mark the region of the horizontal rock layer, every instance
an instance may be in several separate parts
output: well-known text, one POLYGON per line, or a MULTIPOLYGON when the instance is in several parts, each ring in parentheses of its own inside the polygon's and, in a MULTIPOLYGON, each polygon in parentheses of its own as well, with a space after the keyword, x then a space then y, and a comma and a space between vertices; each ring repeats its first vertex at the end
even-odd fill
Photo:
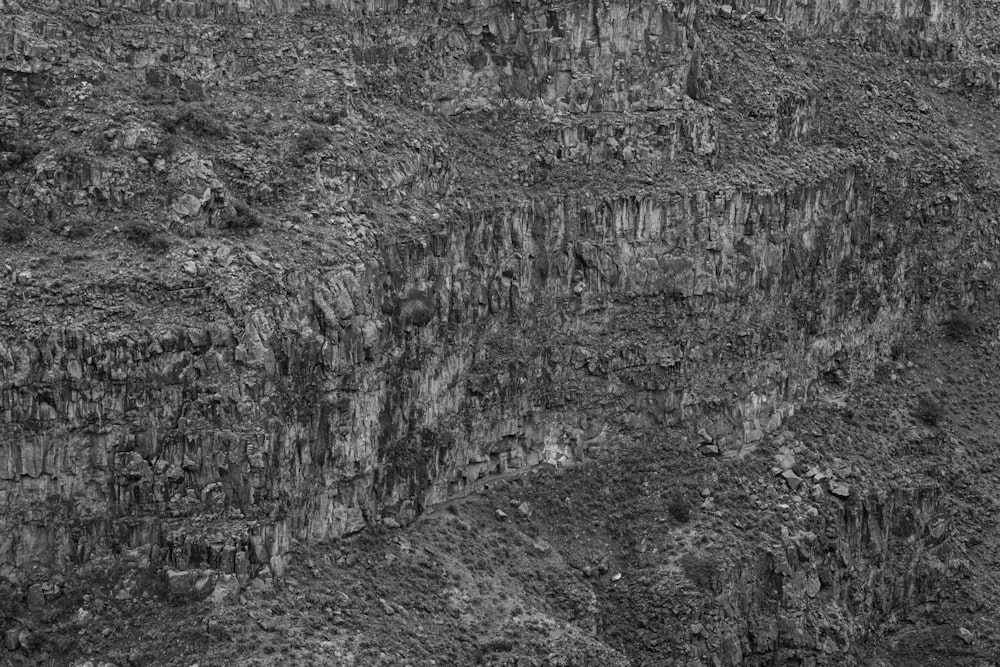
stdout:
MULTIPOLYGON (((381 521, 406 524, 428 507, 477 488, 486 479, 544 463, 566 466, 615 445, 615 429, 682 424, 720 456, 740 456, 813 396, 816 377, 827 371, 863 374, 907 334, 994 291, 995 220, 957 191, 932 199, 907 167, 806 145, 822 131, 821 92, 805 86, 760 113, 766 146, 796 145, 794 168, 775 159, 754 169, 768 179, 707 171, 739 138, 722 134, 716 111, 695 102, 711 92, 711 66, 702 65, 696 6, 646 1, 568 5, 453 4, 441 9, 393 3, 318 5, 246 2, 36 3, 32 21, 10 0, 0 14, 0 73, 4 93, 44 106, 48 93, 72 89, 83 109, 93 109, 94 57, 147 92, 203 101, 219 90, 266 85, 259 73, 302 70, 308 118, 351 146, 319 157, 305 189, 336 213, 329 226, 351 231, 352 261, 304 262, 219 246, 207 257, 185 256, 181 278, 122 278, 103 287, 133 308, 88 328, 48 326, 0 341, 0 576, 21 584, 44 573, 73 574, 112 557, 139 566, 210 569, 241 578, 280 572, 294 540, 343 536, 381 521), (475 180, 448 150, 450 124, 392 147, 391 160, 356 143, 351 104, 360 77, 371 87, 430 117, 529 108, 543 117, 532 137, 511 137, 518 160, 495 167, 516 172, 520 191, 475 180), (407 210, 408 234, 380 233, 390 207, 407 210), (356 13, 350 34, 332 29, 343 10, 356 13), (360 215, 361 201, 374 199, 387 208, 360 215), (261 53, 261 35, 288 48, 261 53), (313 86, 342 92, 340 98, 312 96, 313 86)), ((926 494, 850 505, 832 543, 800 535, 796 562, 788 552, 731 573, 730 619, 769 617, 741 610, 781 607, 807 630, 812 618, 854 604, 852 612, 870 620, 929 586, 919 546, 885 566, 891 536, 925 542, 937 511, 926 494), (817 582, 827 587, 828 608, 804 604, 817 582), (907 524, 905 506, 912 501, 922 514, 907 524), (854 575, 871 578, 871 589, 853 588, 854 575)), ((884 25, 867 19, 882 6, 779 5, 753 13, 810 34, 853 34, 869 48, 951 58, 964 18, 950 6, 905 4, 889 9, 884 25)), ((238 211, 232 189, 194 139, 167 159, 159 151, 170 134, 137 124, 103 131, 108 146, 143 153, 144 168, 167 182, 170 229, 195 237, 238 211)), ((50 151, 37 156, 8 192, 7 202, 44 220, 54 209, 88 203, 128 206, 140 199, 132 154, 102 157, 50 151)), ((794 644, 797 660, 841 650, 840 640, 747 623, 734 634, 706 634, 704 660, 761 662, 794 644)), ((67 313, 90 309, 87 288, 41 280, 11 267, 12 288, 0 296, 4 313, 41 305, 67 313)), ((265 202, 274 175, 254 172, 260 155, 244 152, 226 158, 265 202)), ((158 124, 228 139, 236 126, 213 126, 193 112, 158 124)), ((704 19, 743 20, 740 6, 704 19)), ((295 138, 303 155, 311 151, 308 134, 295 138)))
MULTIPOLYGON (((722 190, 662 197, 550 197, 497 208, 456 210, 423 244, 386 245, 378 263, 323 273, 280 272, 280 301, 208 327, 104 334, 69 330, 0 346, 0 414, 5 446, 0 451, 0 503, 5 536, 0 551, 7 574, 34 565, 62 568, 118 545, 163 544, 170 527, 194 516, 286 526, 277 535, 311 538, 345 534, 390 514, 407 521, 427 505, 461 492, 482 476, 544 461, 556 463, 580 458, 601 431, 574 414, 597 406, 609 417, 650 424, 688 421, 693 430, 705 427, 723 450, 737 449, 775 426, 810 394, 810 383, 820 370, 871 363, 920 317, 928 277, 962 252, 973 256, 981 247, 945 248, 902 238, 905 222, 873 224, 879 196, 864 174, 848 168, 813 183, 779 191, 722 190)), ((962 298, 975 298, 976 284, 959 287, 962 298)), ((272 542, 267 557, 279 556, 286 545, 272 542)))

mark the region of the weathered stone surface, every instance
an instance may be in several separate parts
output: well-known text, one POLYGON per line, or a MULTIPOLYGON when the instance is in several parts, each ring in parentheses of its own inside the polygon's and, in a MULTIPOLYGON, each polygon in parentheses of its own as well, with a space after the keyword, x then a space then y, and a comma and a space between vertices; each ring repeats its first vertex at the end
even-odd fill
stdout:
MULTIPOLYGON (((941 306, 923 293, 942 275, 994 250, 996 232, 987 215, 950 199, 917 210, 906 171, 885 172, 850 155, 796 164, 796 178, 758 183, 725 177, 662 187, 528 188, 539 169, 655 160, 699 164, 718 158, 722 142, 713 110, 691 102, 708 88, 697 60, 696 3, 617 2, 570 5, 457 3, 445 8, 387 2, 62 2, 51 5, 74 21, 22 21, 15 2, 0 17, 0 57, 11 94, 39 93, 51 73, 71 78, 93 64, 73 59, 85 46, 74 20, 96 31, 92 48, 112 66, 134 71, 153 89, 172 88, 194 97, 229 80, 261 49, 255 40, 289 29, 285 17, 301 9, 380 13, 351 39, 336 42, 345 80, 366 66, 391 72, 410 65, 423 71, 430 114, 477 113, 502 98, 541 106, 552 121, 540 126, 535 162, 518 171, 525 192, 489 200, 459 196, 446 148, 429 139, 388 167, 316 163, 315 187, 342 209, 329 224, 360 230, 380 223, 348 207, 375 182, 386 200, 447 195, 448 210, 407 239, 381 238, 356 262, 301 267, 263 249, 207 250, 172 264, 186 282, 151 288, 144 279, 120 287, 163 317, 64 328, 56 322, 0 341, 0 576, 20 581, 31 568, 59 572, 130 549, 167 570, 168 587, 180 597, 208 594, 217 571, 246 582, 261 572, 280 575, 292 540, 346 535, 386 516, 405 524, 426 508, 472 489, 487 477, 544 463, 563 466, 586 457, 594 443, 584 430, 588 412, 650 430, 682 422, 703 441, 706 456, 749 451, 809 397, 815 377, 834 363, 863 365, 884 356, 901 333, 941 306), (219 305, 211 324, 174 317, 163 294, 219 305), (942 220, 961 226, 962 248, 912 240, 916 228, 934 229, 942 220), (206 280, 207 265, 246 272, 228 284, 206 280), (245 285, 264 282, 262 297, 245 285)), ((124 206, 136 197, 128 168, 89 154, 67 163, 45 153, 6 196, 17 207, 69 205, 81 196, 124 206)), ((219 164, 187 147, 175 158, 145 160, 170 184, 171 226, 194 234, 218 226, 233 204, 219 164)), ((962 22, 956 7, 905 3, 887 13, 894 20, 861 36, 874 48, 947 57, 962 22)), ((826 34, 863 29, 849 19, 881 7, 776 3, 756 13, 737 2, 724 18, 781 16, 792 29, 826 34)), ((771 143, 803 140, 818 131, 819 91, 805 90, 780 100, 771 143)), ((124 127, 111 133, 113 145, 158 148, 148 129, 124 127)), ((316 55, 296 37, 288 55, 306 62, 316 55)), ((767 646, 777 631, 757 627, 743 634, 767 646)), ((14 284, 33 287, 35 273, 11 267, 14 284)), ((816 578, 804 574, 794 588, 813 598, 816 578)), ((729 665, 744 649, 719 639, 729 665)), ((316 33, 325 30, 340 14, 317 14, 316 33)), ((232 162, 251 175, 253 160, 234 154, 232 162)), ((970 277, 960 298, 975 299, 970 277)), ((258 193, 268 184, 246 176, 258 193)))
POLYGON ((19 629, 15 628, 10 628, 4 631, 4 644, 7 650, 14 651, 20 646, 19 637, 19 629))
MULTIPOLYGON (((850 641, 844 642, 845 618, 856 628, 877 624, 881 611, 934 592, 944 573, 931 559, 913 558, 916 552, 939 554, 947 551, 946 538, 929 536, 929 528, 940 520, 939 490, 930 487, 861 498, 856 504, 844 506, 825 536, 806 531, 783 534, 779 544, 757 562, 715 572, 712 590, 721 592, 718 601, 702 607, 684 592, 684 585, 664 574, 658 580, 648 577, 625 585, 635 586, 635 597, 647 605, 675 606, 688 614, 686 621, 701 626, 690 638, 692 649, 705 664, 742 665, 779 655, 782 659, 807 664, 844 664, 853 661, 850 641), (866 573, 862 581, 855 576, 862 569, 866 573)), ((675 637, 688 636, 690 625, 680 627, 671 615, 663 615, 651 629, 675 637)), ((648 624, 650 617, 637 610, 634 615, 648 624)), ((706 553, 698 558, 711 561, 706 553)))
POLYGON ((790 470, 786 470, 781 474, 789 489, 793 490, 797 490, 804 480, 790 470))
POLYGON ((851 490, 850 486, 842 482, 832 481, 829 484, 829 490, 834 495, 841 498, 849 498, 851 495, 851 490))
POLYGON ((28 589, 27 596, 27 606, 29 611, 36 612, 41 611, 45 605, 45 600, 42 584, 35 584, 28 589))

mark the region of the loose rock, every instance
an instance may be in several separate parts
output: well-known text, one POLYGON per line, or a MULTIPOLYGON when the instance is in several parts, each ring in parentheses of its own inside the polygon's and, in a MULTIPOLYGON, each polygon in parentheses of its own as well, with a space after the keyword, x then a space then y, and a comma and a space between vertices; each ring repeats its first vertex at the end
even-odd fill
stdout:
POLYGON ((781 474, 790 490, 797 490, 802 483, 804 481, 791 470, 786 470, 781 474))
POLYGON ((849 486, 841 482, 837 482, 831 481, 829 487, 831 493, 836 496, 842 498, 846 498, 850 497, 851 491, 849 486))

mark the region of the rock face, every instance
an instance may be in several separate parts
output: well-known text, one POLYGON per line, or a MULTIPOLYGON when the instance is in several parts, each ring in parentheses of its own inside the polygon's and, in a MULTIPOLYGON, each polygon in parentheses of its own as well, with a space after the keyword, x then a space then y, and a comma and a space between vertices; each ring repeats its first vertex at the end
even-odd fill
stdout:
POLYGON ((626 625, 642 622, 650 636, 670 637, 677 649, 707 664, 766 666, 780 660, 790 664, 857 664, 851 640, 874 632, 880 620, 903 605, 936 600, 945 569, 948 532, 936 489, 918 488, 874 495, 845 506, 822 534, 807 530, 782 533, 759 559, 740 567, 723 569, 710 552, 687 554, 677 567, 665 567, 632 581, 619 593, 639 601, 618 623, 626 625))
MULTIPOLYGON (((309 187, 342 208, 332 224, 370 224, 346 208, 363 195, 401 206, 412 199, 445 202, 438 209, 415 207, 413 230, 362 237, 350 259, 320 266, 231 247, 177 263, 184 276, 164 287, 142 277, 123 277, 107 290, 142 305, 137 320, 74 326, 17 320, 0 343, 0 575, 22 585, 31 569, 63 574, 113 555, 131 563, 168 567, 176 587, 196 586, 195 568, 241 579, 281 572, 293 540, 346 535, 383 520, 406 524, 431 505, 470 491, 482 478, 540 464, 567 465, 608 447, 614 427, 648 428, 681 423, 708 438, 717 455, 736 455, 810 399, 819 373, 865 367, 956 303, 971 304, 994 286, 984 261, 996 243, 995 221, 965 198, 919 191, 921 174, 875 156, 803 147, 784 163, 796 176, 779 178, 768 163, 750 178, 731 165, 708 170, 740 141, 719 129, 718 113, 695 102, 713 93, 713 65, 703 54, 695 3, 625 2, 422 5, 392 2, 57 2, 45 6, 67 20, 22 20, 43 3, 4 2, 0 16, 0 78, 19 99, 44 98, 49 88, 69 85, 98 51, 109 68, 195 101, 243 76, 260 50, 259 40, 288 42, 279 57, 312 62, 322 25, 346 16, 348 28, 329 37, 347 90, 360 75, 373 90, 401 72, 421 72, 421 81, 390 89, 394 98, 420 91, 413 111, 437 118, 487 111, 501 102, 539 107, 546 120, 517 166, 513 189, 474 190, 454 151, 426 142, 392 165, 318 161, 309 187), (636 169, 627 182, 573 180, 574 170, 600 168, 598 176, 653 163, 658 171, 636 169), (172 317, 179 302, 206 305, 208 315, 172 317), (662 171, 677 163, 695 176, 668 180, 662 171), (542 180, 553 169, 567 169, 565 182, 542 180)), ((777 552, 768 567, 731 573, 733 589, 784 581, 783 608, 799 614, 806 598, 854 599, 843 567, 877 579, 861 603, 882 613, 926 581, 873 565, 907 500, 891 499, 845 509, 845 531, 833 557, 813 550, 815 536, 795 536, 807 558, 777 552)), ((755 13, 806 34, 852 33, 867 49, 948 59, 959 46, 965 16, 946 4, 861 5, 774 3, 755 13)), ((44 154, 10 186, 9 204, 24 211, 51 211, 77 200, 139 206, 129 171, 96 160, 44 154)), ((165 208, 179 234, 224 228, 240 210, 216 163, 191 149, 163 159, 172 193, 165 208)), ((763 131, 767 147, 807 140, 820 131, 823 97, 809 90, 782 98, 763 131)), ((705 646, 704 658, 751 665, 781 650, 773 628, 746 628, 745 637, 705 646)), ((51 290, 29 275, 0 300, 8 309, 73 306, 72 286, 51 290)), ((155 146, 141 127, 108 129, 114 147, 155 146)), ((930 525, 934 511, 920 495, 920 526, 930 525)), ((238 154, 230 160, 250 175, 252 159, 238 154)), ((247 185, 262 193, 267 178, 246 175, 247 185)), ((751 596, 732 602, 736 610, 760 602, 751 596)), ((752 11, 734 4, 727 21, 752 11)))
POLYGON ((426 247, 388 246, 377 265, 318 276, 286 272, 280 279, 287 300, 250 312, 243 322, 111 335, 66 330, 0 347, 4 442, 0 470, 7 513, 2 549, 8 569, 38 564, 61 567, 86 560, 115 540, 130 548, 152 545, 154 556, 178 567, 203 560, 230 573, 240 552, 258 567, 281 555, 290 535, 313 538, 349 533, 388 514, 407 521, 424 507, 461 492, 481 476, 544 462, 557 464, 583 458, 597 437, 576 415, 590 407, 652 425, 685 421, 708 429, 718 446, 739 449, 752 431, 774 429, 807 395, 815 372, 836 357, 845 364, 877 358, 921 306, 912 283, 883 267, 916 265, 924 248, 900 248, 900 253, 865 262, 870 291, 851 294, 841 277, 852 258, 871 251, 873 195, 853 169, 784 193, 700 192, 663 201, 639 196, 596 201, 566 197, 495 210, 468 210, 431 237, 426 247), (192 514, 217 517, 228 532, 231 519, 252 521, 233 535, 194 536, 180 528, 192 514), (742 381, 718 376, 719 364, 732 364, 742 381), (734 386, 741 398, 726 401, 718 394, 734 386), (54 497, 71 501, 63 510, 50 506, 54 497))

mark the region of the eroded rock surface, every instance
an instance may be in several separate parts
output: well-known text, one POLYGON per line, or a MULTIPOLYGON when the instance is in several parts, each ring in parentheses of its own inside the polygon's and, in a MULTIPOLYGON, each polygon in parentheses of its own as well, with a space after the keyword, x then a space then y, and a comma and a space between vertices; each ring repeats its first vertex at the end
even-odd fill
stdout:
MULTIPOLYGON (((9 2, 0 6, 0 140, 4 185, 0 335, 0 574, 25 601, 40 589, 112 564, 165 573, 168 588, 208 595, 214 583, 280 577, 295 543, 342 537, 375 525, 404 526, 435 506, 537 465, 567 466, 605 456, 643 434, 670 432, 687 456, 745 459, 818 395, 819 380, 854 381, 952 313, 975 310, 995 294, 997 170, 988 7, 945 4, 745 6, 643 1, 581 4, 205 2, 9 2)), ((839 560, 858 560, 865 586, 836 585, 830 595, 874 623, 937 579, 900 574, 931 570, 938 508, 932 490, 883 496, 861 483, 787 467, 778 469, 783 489, 818 488, 854 505, 833 527, 839 560), (885 538, 901 520, 922 544, 887 560, 885 538)), ((791 634, 757 628, 719 636, 700 620, 699 658, 732 664, 781 654, 791 634)), ((780 537, 802 548, 782 610, 803 633, 830 557, 808 534, 780 537)), ((729 573, 735 590, 786 566, 774 555, 729 573)), ((846 655, 854 635, 849 628, 825 654, 814 636, 796 656, 846 655)), ((718 604, 752 607, 757 594, 718 604)))

